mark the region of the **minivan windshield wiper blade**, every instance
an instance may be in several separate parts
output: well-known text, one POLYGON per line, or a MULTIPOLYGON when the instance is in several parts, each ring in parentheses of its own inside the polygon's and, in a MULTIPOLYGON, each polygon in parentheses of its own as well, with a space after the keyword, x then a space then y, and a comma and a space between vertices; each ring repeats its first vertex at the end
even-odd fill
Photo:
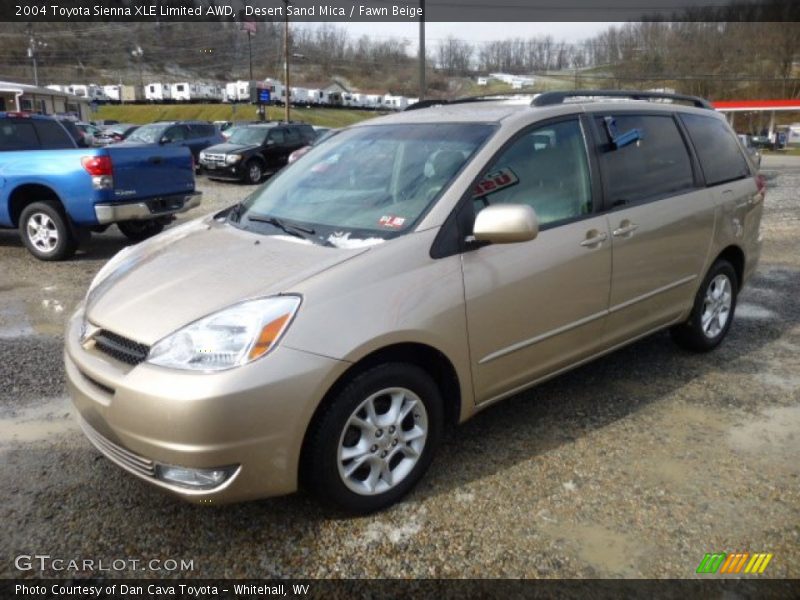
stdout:
POLYGON ((314 229, 310 228, 305 228, 300 226, 289 224, 278 218, 273 216, 260 215, 254 214, 247 214, 247 220, 269 224, 280 229, 288 234, 306 239, 308 235, 313 235, 316 233, 314 229))

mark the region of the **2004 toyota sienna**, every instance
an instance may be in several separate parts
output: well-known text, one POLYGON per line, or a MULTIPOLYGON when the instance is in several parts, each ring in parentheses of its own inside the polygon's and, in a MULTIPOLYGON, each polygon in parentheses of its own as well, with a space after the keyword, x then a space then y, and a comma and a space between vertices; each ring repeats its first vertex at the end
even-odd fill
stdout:
POLYGON ((687 349, 706 352, 719 344, 731 326, 738 292, 752 275, 759 256, 764 185, 724 119, 701 98, 588 91, 576 94, 548 93, 527 101, 472 101, 419 108, 354 126, 325 141, 232 208, 185 224, 119 253, 98 272, 84 301, 68 324, 65 359, 70 391, 85 434, 102 453, 129 472, 188 500, 219 503, 284 494, 305 486, 327 501, 357 512, 376 510, 397 501, 426 472, 446 425, 460 423, 492 403, 665 327, 687 349))

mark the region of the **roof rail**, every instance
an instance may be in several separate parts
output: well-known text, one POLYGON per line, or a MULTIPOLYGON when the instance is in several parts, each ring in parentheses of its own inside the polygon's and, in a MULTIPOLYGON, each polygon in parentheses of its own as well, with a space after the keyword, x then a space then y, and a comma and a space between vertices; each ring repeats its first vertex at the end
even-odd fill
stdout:
POLYGON ((547 92, 537 95, 531 103, 531 106, 538 107, 562 104, 566 98, 583 97, 624 98, 635 100, 666 99, 690 103, 697 108, 714 109, 710 102, 700 97, 688 95, 660 92, 609 90, 588 90, 558 91, 547 92))
POLYGON ((428 108, 434 106, 465 103, 482 102, 500 100, 504 97, 513 98, 519 96, 529 96, 534 95, 534 92, 518 91, 513 92, 503 92, 473 96, 466 96, 453 99, 426 99, 407 106, 404 111, 428 108))

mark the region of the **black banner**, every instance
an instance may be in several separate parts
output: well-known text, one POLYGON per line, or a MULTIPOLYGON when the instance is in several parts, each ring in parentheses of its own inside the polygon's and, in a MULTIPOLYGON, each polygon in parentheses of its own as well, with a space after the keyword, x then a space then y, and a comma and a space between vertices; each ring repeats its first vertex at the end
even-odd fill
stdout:
POLYGON ((0 5, 0 20, 21 23, 55 21, 89 22, 138 21, 142 22, 250 21, 289 20, 301 22, 404 22, 424 20, 430 22, 579 22, 650 21, 800 21, 800 3, 789 0, 608 0, 601 2, 593 0, 460 0, 4 0, 0 5))
POLYGON ((56 599, 159 600, 222 600, 268 598, 354 599, 442 599, 500 598, 507 600, 526 598, 576 598, 596 600, 640 599, 733 598, 786 599, 797 598, 798 580, 730 579, 715 578, 690 580, 438 580, 117 580, 91 579, 63 580, 1 580, 0 597, 6 600, 26 598, 32 600, 56 599))

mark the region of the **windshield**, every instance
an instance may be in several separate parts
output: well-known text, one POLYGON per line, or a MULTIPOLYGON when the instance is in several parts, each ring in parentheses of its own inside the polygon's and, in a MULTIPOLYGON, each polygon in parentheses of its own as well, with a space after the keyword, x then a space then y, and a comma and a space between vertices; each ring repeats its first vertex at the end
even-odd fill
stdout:
POLYGON ((233 130, 228 140, 231 144, 246 145, 259 145, 263 143, 268 131, 265 127, 240 127, 233 130))
POLYGON ((445 123, 365 126, 342 131, 312 149, 301 161, 297 161, 256 191, 231 213, 230 221, 241 227, 262 233, 281 234, 275 220, 303 231, 313 241, 335 245, 334 240, 356 239, 380 241, 405 233, 449 185, 459 171, 494 130, 492 125, 471 123, 445 123))
POLYGON ((154 143, 158 142, 161 138, 167 127, 168 126, 152 124, 140 127, 131 134, 126 140, 131 142, 154 143))

